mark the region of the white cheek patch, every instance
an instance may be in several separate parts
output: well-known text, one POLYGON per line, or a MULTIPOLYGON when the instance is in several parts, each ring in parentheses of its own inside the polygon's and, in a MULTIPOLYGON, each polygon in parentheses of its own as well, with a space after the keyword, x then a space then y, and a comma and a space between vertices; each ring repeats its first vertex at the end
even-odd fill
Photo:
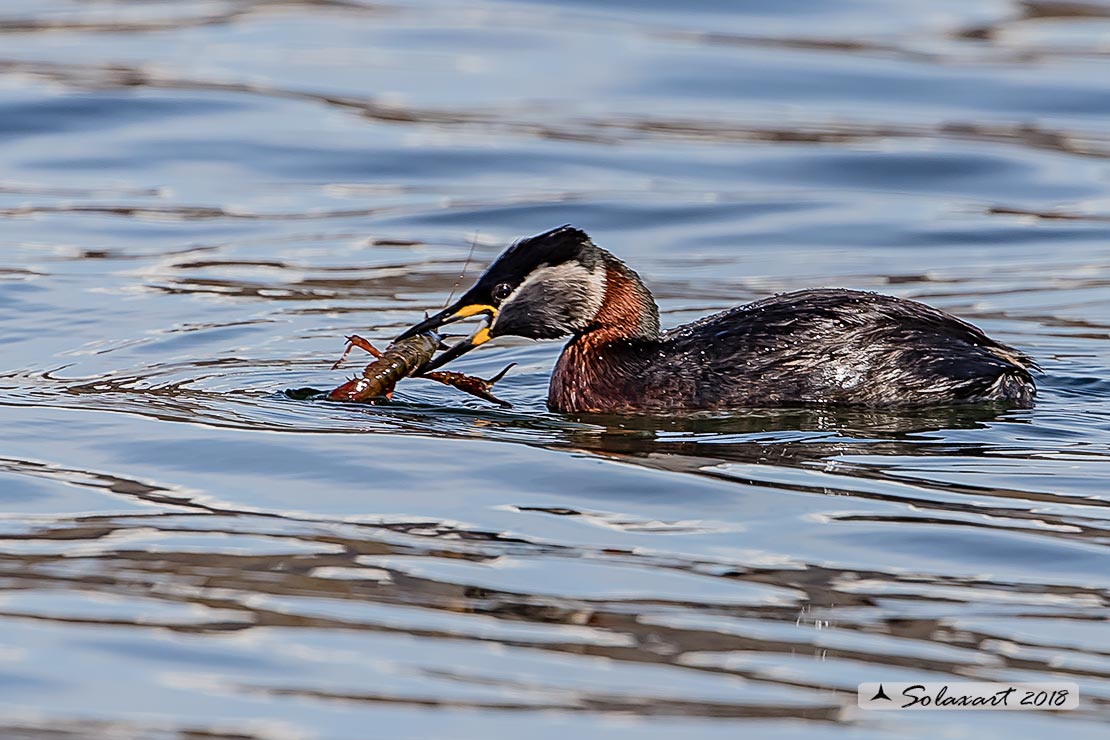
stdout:
POLYGON ((542 267, 530 273, 520 285, 502 301, 501 306, 507 306, 517 298, 528 293, 536 293, 538 298, 550 305, 555 305, 572 301, 583 306, 574 312, 584 317, 584 321, 592 320, 601 308, 606 288, 606 268, 600 260, 592 271, 577 262, 569 262, 558 265, 542 267))

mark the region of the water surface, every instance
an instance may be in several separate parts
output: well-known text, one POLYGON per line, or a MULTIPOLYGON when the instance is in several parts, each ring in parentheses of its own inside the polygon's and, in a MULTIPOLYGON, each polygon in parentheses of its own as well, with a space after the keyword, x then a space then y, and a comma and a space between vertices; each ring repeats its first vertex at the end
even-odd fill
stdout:
POLYGON ((1110 714, 1110 624, 1107 620, 1110 457, 1110 5, 1043 2, 720 2, 353 2, 8 0, 0 14, 0 719, 9 738, 658 738, 1103 737, 1110 714), (1036 357, 1045 370, 1036 409, 932 410, 901 414, 807 410, 679 419, 552 415, 542 403, 559 344, 504 340, 467 356, 457 368, 484 376, 517 361, 498 391, 515 405, 506 411, 423 380, 403 383, 392 406, 355 407, 289 399, 283 388, 336 386, 348 371, 328 370, 349 332, 385 340, 447 300, 474 245, 470 276, 513 240, 570 221, 637 268, 656 294, 667 326, 779 291, 823 285, 879 290, 951 310, 1036 357), (1063 680, 1080 684, 1083 706, 1072 713, 860 713, 854 684, 882 680, 1063 680))

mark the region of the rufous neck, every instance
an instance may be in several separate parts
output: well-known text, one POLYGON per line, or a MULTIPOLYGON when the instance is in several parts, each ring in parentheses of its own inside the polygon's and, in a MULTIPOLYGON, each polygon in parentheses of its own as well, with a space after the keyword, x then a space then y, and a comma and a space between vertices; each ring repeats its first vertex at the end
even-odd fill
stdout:
POLYGON ((615 257, 606 254, 606 285, 605 294, 594 321, 582 334, 597 334, 614 339, 657 339, 660 331, 658 309, 653 297, 637 273, 615 257))

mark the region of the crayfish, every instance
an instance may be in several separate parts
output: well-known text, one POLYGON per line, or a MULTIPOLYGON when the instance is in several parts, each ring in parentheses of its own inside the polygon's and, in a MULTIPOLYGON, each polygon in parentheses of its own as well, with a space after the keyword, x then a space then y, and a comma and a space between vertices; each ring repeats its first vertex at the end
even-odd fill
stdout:
POLYGON ((511 363, 493 377, 487 380, 456 372, 423 370, 443 344, 441 335, 430 331, 393 342, 383 351, 377 349, 367 340, 357 335, 347 337, 348 345, 342 356, 334 364, 332 369, 337 369, 353 348, 358 347, 377 358, 365 368, 361 376, 352 379, 328 393, 327 400, 376 403, 383 399, 391 399, 396 383, 405 378, 422 378, 439 382, 504 407, 512 407, 509 403, 492 395, 491 388, 517 363, 511 363))

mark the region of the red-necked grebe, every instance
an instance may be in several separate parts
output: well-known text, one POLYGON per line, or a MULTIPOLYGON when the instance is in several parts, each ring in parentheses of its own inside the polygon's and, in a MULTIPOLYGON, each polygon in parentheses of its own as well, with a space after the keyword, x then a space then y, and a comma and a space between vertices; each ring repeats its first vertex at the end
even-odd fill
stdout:
POLYGON ((657 305, 637 273, 576 228, 565 226, 516 242, 501 255, 458 302, 403 333, 403 338, 469 317, 485 315, 490 323, 465 341, 440 354, 424 370, 435 368, 500 335, 547 339, 571 336, 557 363, 550 382, 548 407, 559 412, 659 412, 825 404, 883 407, 925 406, 998 401, 1030 407, 1037 392, 1030 371, 1037 366, 1027 355, 987 337, 981 330, 944 312, 915 301, 848 289, 813 289, 777 295, 660 332, 657 305))

